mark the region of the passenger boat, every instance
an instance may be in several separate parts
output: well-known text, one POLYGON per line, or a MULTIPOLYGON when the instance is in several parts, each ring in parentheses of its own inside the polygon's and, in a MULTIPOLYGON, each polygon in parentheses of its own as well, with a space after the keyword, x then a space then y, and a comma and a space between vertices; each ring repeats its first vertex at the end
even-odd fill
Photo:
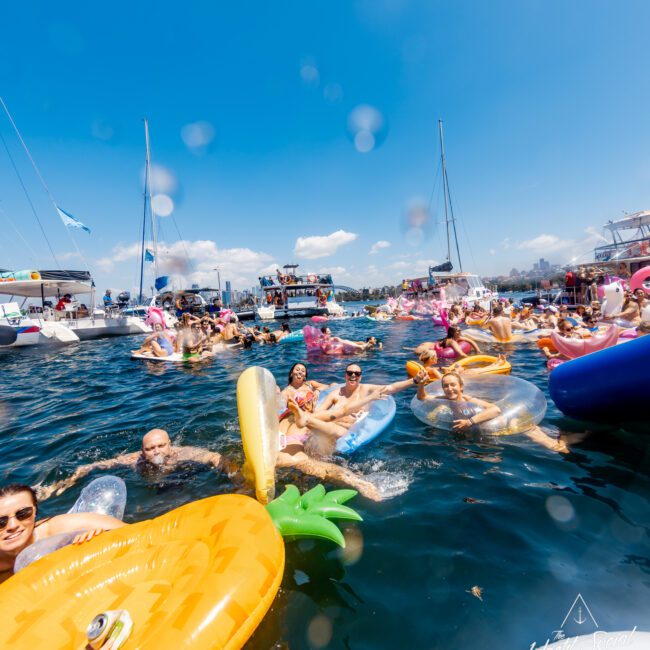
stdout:
POLYGON ((90 274, 86 271, 57 270, 53 271, 26 270, 17 272, 7 271, 0 273, 0 296, 9 296, 9 300, 1 305, 0 316, 0 326, 13 328, 17 339, 7 344, 0 343, 0 347, 19 347, 54 342, 72 342, 114 336, 146 333, 152 331, 140 318, 123 314, 119 306, 99 310, 94 308, 95 288, 90 274), (76 300, 75 295, 89 295, 88 306, 76 300), (40 299, 40 305, 27 303, 29 299, 40 299), (18 297, 23 299, 21 304, 14 300, 18 297), (68 301, 61 300, 67 295, 71 296, 68 301), (50 299, 56 298, 56 305, 50 299))
MULTIPOLYGON (((589 261, 578 265, 574 262, 569 268, 574 277, 579 275, 581 268, 586 270, 596 284, 607 284, 618 279, 627 280, 638 271, 650 265, 650 211, 639 211, 616 221, 609 221, 602 227, 609 235, 611 242, 595 247, 589 261)), ((586 291, 566 284, 558 291, 554 301, 573 307, 597 298, 597 296, 592 296, 586 291)))
POLYGON ((331 275, 327 274, 315 274, 299 275, 295 272, 299 265, 291 264, 283 266, 285 273, 278 271, 275 276, 266 276, 259 278, 262 292, 261 304, 256 307, 257 316, 263 320, 279 319, 283 318, 340 315, 344 313, 344 309, 335 301, 335 288, 331 275))

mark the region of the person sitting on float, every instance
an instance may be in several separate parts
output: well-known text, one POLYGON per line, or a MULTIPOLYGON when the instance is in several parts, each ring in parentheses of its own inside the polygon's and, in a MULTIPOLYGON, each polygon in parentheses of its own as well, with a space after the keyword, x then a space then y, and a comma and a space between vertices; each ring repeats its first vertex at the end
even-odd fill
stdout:
MULTIPOLYGON (((602 320, 609 321, 616 320, 627 321, 632 326, 638 325, 641 321, 641 311, 639 303, 631 292, 625 289, 624 296, 624 301, 620 313, 608 316, 602 316, 602 320)), ((643 290, 637 290, 643 292, 643 290)))
MULTIPOLYGON (((582 338, 570 321, 562 319, 558 323, 557 331, 560 336, 564 338, 582 338)), ((568 357, 559 352, 553 352, 546 346, 542 347, 543 353, 547 359, 560 359, 564 361, 570 360, 568 357)))
MULTIPOLYGON (((425 391, 424 382, 418 384, 416 396, 419 401, 430 401, 438 399, 448 400, 452 405, 457 404, 457 418, 453 422, 453 430, 457 432, 466 432, 473 426, 487 422, 501 415, 501 408, 487 401, 463 393, 464 383, 460 375, 455 372, 446 373, 441 381, 444 397, 429 396, 425 391), (468 417, 463 404, 478 406, 482 410, 468 417)), ((550 450, 568 454, 569 450, 564 440, 554 439, 537 426, 522 433, 526 436, 550 450)))
POLYGON ((174 340, 166 329, 159 323, 155 323, 153 327, 153 333, 145 338, 140 348, 132 352, 132 354, 143 355, 150 354, 156 357, 162 357, 171 356, 174 352, 174 340))
POLYGON ((35 491, 30 486, 19 484, 10 484, 0 488, 0 583, 12 575, 15 560, 19 553, 35 542, 59 534, 81 531, 73 540, 72 544, 80 544, 89 540, 105 531, 123 527, 125 523, 113 517, 96 513, 71 513, 50 517, 37 522, 38 502, 35 491))
POLYGON ((447 335, 441 339, 438 344, 442 348, 447 348, 449 347, 453 349, 458 357, 465 358, 469 356, 468 354, 464 353, 460 346, 461 341, 469 344, 476 354, 480 354, 481 351, 478 345, 472 340, 468 338, 462 337, 460 328, 452 326, 450 326, 447 331, 447 335))

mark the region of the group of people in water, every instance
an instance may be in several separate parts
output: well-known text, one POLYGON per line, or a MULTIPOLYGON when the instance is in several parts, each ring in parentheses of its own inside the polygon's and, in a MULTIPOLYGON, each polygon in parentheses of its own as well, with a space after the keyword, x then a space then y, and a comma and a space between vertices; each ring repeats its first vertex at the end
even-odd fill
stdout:
MULTIPOLYGON (((451 404, 471 403, 477 411, 468 418, 461 409, 453 423, 453 430, 462 433, 500 416, 499 406, 465 393, 464 378, 473 374, 471 369, 445 366, 439 356, 440 350, 451 348, 458 359, 481 351, 479 345, 463 333, 458 324, 464 320, 476 322, 488 328, 498 340, 509 340, 514 331, 540 328, 556 330, 561 336, 588 336, 605 320, 596 301, 569 314, 565 306, 547 306, 537 313, 531 308, 508 301, 493 304, 490 313, 475 304, 469 309, 455 304, 449 312, 450 325, 442 339, 420 343, 414 350, 423 366, 415 376, 385 384, 363 382, 363 368, 355 361, 345 366, 341 384, 336 386, 310 378, 308 366, 302 362, 294 363, 289 372, 286 385, 279 393, 277 467, 295 469, 319 479, 350 486, 369 499, 379 500, 383 497, 373 480, 331 460, 337 441, 367 416, 371 403, 414 387, 418 400, 445 400, 451 404), (425 390, 426 384, 440 379, 443 394, 433 397, 425 390), (331 388, 327 396, 319 400, 320 393, 331 388)), ((16 555, 33 543, 59 533, 80 531, 73 543, 84 543, 102 532, 126 525, 118 519, 96 513, 68 513, 37 521, 38 502, 62 493, 92 472, 127 466, 139 473, 164 473, 187 461, 206 465, 233 476, 239 471, 237 464, 214 451, 197 447, 174 445, 166 431, 154 428, 144 436, 139 450, 81 466, 70 476, 47 486, 32 487, 15 483, 0 488, 0 580, 11 575, 16 555)), ((177 353, 190 362, 214 356, 217 346, 236 345, 244 348, 254 344, 274 344, 291 334, 291 327, 285 323, 275 332, 266 327, 245 327, 232 316, 208 315, 199 317, 184 313, 173 332, 158 323, 137 352, 146 355, 164 356, 177 353)), ((640 319, 648 300, 642 290, 626 296, 624 311, 629 322, 635 322, 639 337, 650 333, 650 323, 640 319)), ((548 449, 563 453, 568 452, 567 441, 553 437, 538 427, 533 427, 524 434, 548 449)), ((348 341, 362 351, 381 348, 381 343, 373 336, 364 341, 348 341)), ((323 336, 334 337, 327 326, 320 329, 323 336)), ((496 363, 506 363, 500 354, 496 363)))

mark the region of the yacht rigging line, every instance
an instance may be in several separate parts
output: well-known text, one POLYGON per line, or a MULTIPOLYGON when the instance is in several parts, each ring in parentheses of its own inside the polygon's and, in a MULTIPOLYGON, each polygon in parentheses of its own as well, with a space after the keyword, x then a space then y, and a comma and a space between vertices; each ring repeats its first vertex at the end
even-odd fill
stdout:
MULTIPOLYGON (((17 127, 2 97, 0 95, 0 101, 29 159, 31 164, 58 215, 58 206, 52 194, 44 180, 26 144, 23 139, 21 134, 17 127)), ((87 268, 89 268, 89 266, 70 231, 66 225, 64 227, 78 254, 87 268)), ((58 262, 55 257, 56 264, 61 268, 58 262)))
POLYGON ((25 245, 30 255, 32 261, 35 266, 37 265, 36 257, 37 257, 35 252, 9 217, 4 210, 0 206, 0 213, 6 220, 15 232, 20 239, 25 245))
MULTIPOLYGON (((58 268, 61 269, 61 266, 46 234, 37 212, 15 163, 5 140, 0 132, 0 138, 14 170, 35 218, 37 222, 51 254, 58 268)), ((2 101, 1 96, 0 101, 2 101)))

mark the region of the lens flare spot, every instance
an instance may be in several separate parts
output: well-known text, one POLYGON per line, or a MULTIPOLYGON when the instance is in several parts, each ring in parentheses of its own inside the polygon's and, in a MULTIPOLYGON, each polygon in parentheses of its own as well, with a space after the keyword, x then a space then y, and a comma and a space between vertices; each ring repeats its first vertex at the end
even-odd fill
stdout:
POLYGON ((363 553, 364 540, 360 529, 355 526, 351 526, 344 531, 344 536, 346 544, 345 548, 340 549, 339 554, 344 565, 353 565, 359 561, 363 553))
POLYGON ((575 511, 569 500, 564 497, 556 495, 552 495, 546 501, 546 508, 550 516, 556 521, 560 523, 567 523, 573 520, 575 516, 575 511))
POLYGON ((195 153, 202 153, 211 144, 215 137, 216 133, 214 126, 210 122, 204 121, 198 121, 184 125, 181 129, 181 137, 184 143, 189 150, 195 153))
POLYGON ((167 217, 171 215, 174 209, 174 202, 167 194, 155 194, 151 200, 153 209, 157 216, 163 217, 167 217))
POLYGON ((380 146, 385 139, 387 131, 386 120, 380 111, 373 106, 362 104, 354 108, 348 116, 347 124, 349 133, 356 149, 361 153, 367 153, 380 146))
POLYGON ((318 615, 311 620, 307 630, 307 634, 310 645, 316 648, 322 648, 326 646, 330 643, 332 636, 332 624, 330 619, 324 615, 318 615))
POLYGON ((308 86, 318 86, 320 82, 320 74, 315 61, 311 58, 306 58, 301 62, 300 71, 300 76, 303 83, 308 86))

